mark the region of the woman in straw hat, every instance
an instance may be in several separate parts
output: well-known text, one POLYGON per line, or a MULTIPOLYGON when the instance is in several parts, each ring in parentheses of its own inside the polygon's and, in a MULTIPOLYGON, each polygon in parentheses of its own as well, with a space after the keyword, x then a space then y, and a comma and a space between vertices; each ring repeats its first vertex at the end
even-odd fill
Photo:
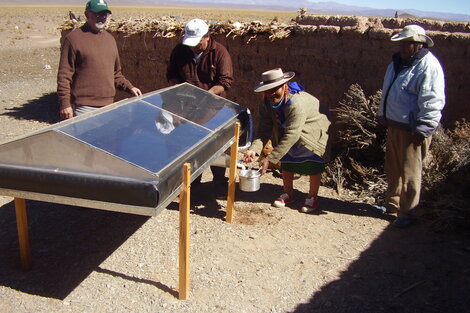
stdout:
POLYGON ((259 111, 259 122, 258 138, 254 140, 249 150, 244 153, 244 162, 252 162, 261 151, 268 140, 272 141, 274 149, 266 158, 260 161, 261 173, 265 174, 270 162, 275 164, 280 161, 283 181, 283 193, 272 203, 276 207, 282 207, 295 201, 293 186, 294 173, 310 176, 310 186, 308 195, 300 211, 306 213, 314 212, 318 207, 318 192, 322 173, 325 168, 325 156, 328 138, 328 130, 330 123, 325 115, 320 113, 320 104, 318 99, 303 90, 305 89, 295 82, 288 82, 295 76, 293 72, 285 72, 278 68, 262 73, 262 81, 254 88, 254 92, 263 93, 263 101, 259 111))

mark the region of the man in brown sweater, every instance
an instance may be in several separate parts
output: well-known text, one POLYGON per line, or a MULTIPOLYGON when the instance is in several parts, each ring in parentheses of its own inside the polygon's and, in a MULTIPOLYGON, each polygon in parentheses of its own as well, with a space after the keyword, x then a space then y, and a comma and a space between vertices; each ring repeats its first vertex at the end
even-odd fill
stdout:
MULTIPOLYGON (((227 90, 231 88, 233 81, 233 70, 232 61, 229 53, 223 45, 215 41, 210 35, 208 26, 202 19, 194 19, 185 24, 185 33, 182 43, 175 46, 171 54, 166 76, 170 85, 186 82, 225 98, 227 90)), ((219 200, 225 198, 227 193, 227 179, 225 176, 225 168, 211 166, 216 196, 219 200)), ((198 184, 200 177, 194 181, 198 184)))
POLYGON ((121 66, 117 46, 114 37, 104 29, 111 13, 105 0, 89 0, 86 5, 85 15, 87 20, 83 26, 72 31, 66 36, 62 44, 58 75, 58 92, 61 118, 66 119, 113 103, 116 91, 115 86, 129 92, 135 96, 142 95, 141 91, 130 83, 121 72, 121 66))

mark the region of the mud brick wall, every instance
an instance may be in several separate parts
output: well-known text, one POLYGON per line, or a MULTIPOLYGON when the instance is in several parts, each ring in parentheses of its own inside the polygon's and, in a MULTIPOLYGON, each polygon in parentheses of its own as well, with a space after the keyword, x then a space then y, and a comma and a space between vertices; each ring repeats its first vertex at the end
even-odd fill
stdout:
MULTIPOLYGON (((397 44, 389 40, 392 34, 413 21, 396 19, 338 18, 324 18, 298 19, 299 24, 288 37, 271 41, 268 34, 247 34, 233 37, 222 34, 215 35, 216 40, 225 45, 232 56, 235 74, 235 82, 229 94, 229 99, 248 107, 256 114, 256 108, 259 103, 259 96, 251 91, 259 81, 261 72, 280 66, 285 71, 293 71, 297 74, 295 80, 301 84, 310 92, 330 107, 334 106, 352 83, 359 83, 368 95, 382 88, 383 76, 393 53, 397 51, 397 44)), ((468 23, 440 23, 433 22, 426 26, 421 19, 421 25, 432 30, 427 33, 433 38, 435 45, 431 50, 440 61, 445 71, 447 103, 443 113, 442 123, 447 127, 452 127, 454 121, 464 118, 470 121, 470 36, 468 23)), ((154 37, 155 32, 149 31, 130 35, 117 32, 113 33, 118 43, 124 74, 138 87, 147 92, 166 87, 165 71, 172 48, 181 40, 180 36, 170 38, 154 37)), ((121 93, 117 96, 123 98, 125 94, 121 93)))

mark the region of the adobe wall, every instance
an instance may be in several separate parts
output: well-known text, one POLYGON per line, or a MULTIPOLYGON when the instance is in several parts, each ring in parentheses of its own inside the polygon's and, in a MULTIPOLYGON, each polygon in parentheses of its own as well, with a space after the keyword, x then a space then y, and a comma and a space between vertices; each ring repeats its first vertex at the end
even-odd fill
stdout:
MULTIPOLYGON (((391 56, 397 49, 396 44, 388 41, 392 34, 405 25, 414 23, 423 25, 427 29, 433 29, 427 33, 433 38, 435 45, 431 50, 441 62, 445 72, 447 101, 442 121, 445 126, 451 127, 454 121, 463 118, 470 120, 470 31, 469 23, 449 23, 421 20, 414 21, 398 19, 361 18, 353 17, 302 16, 292 25, 266 25, 257 31, 253 24, 229 33, 227 29, 214 27, 215 39, 227 47, 233 59, 235 75, 235 82, 232 90, 229 94, 230 99, 255 111, 260 98, 252 92, 253 86, 257 84, 263 71, 281 66, 285 71, 294 71, 298 82, 309 92, 331 107, 335 105, 350 85, 356 83, 362 86, 368 95, 382 88, 382 81, 387 65, 391 60, 391 56)), ((137 86, 145 92, 166 87, 165 71, 171 50, 181 39, 181 28, 174 33, 175 37, 165 38, 165 32, 151 30, 139 32, 133 34, 117 31, 113 33, 118 43, 124 74, 137 86)))

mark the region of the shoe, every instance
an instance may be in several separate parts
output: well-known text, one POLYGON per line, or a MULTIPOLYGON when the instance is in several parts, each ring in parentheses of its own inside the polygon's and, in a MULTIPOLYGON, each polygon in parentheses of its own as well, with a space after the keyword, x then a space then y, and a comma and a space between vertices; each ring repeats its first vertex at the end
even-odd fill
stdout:
POLYGON ((295 199, 294 197, 290 197, 287 193, 283 193, 273 202, 273 206, 280 208, 287 206, 285 205, 288 204, 292 203, 296 200, 295 199))
POLYGON ((381 213, 384 214, 388 214, 397 213, 398 211, 398 209, 394 207, 389 206, 385 206, 376 205, 372 206, 381 213))
POLYGON ((304 204, 300 210, 300 212, 307 213, 311 213, 317 210, 319 205, 319 202, 318 197, 312 196, 314 197, 306 198, 304 204))
POLYGON ((415 218, 409 217, 397 217, 392 224, 394 227, 401 228, 406 228, 410 226, 415 222, 415 218))

